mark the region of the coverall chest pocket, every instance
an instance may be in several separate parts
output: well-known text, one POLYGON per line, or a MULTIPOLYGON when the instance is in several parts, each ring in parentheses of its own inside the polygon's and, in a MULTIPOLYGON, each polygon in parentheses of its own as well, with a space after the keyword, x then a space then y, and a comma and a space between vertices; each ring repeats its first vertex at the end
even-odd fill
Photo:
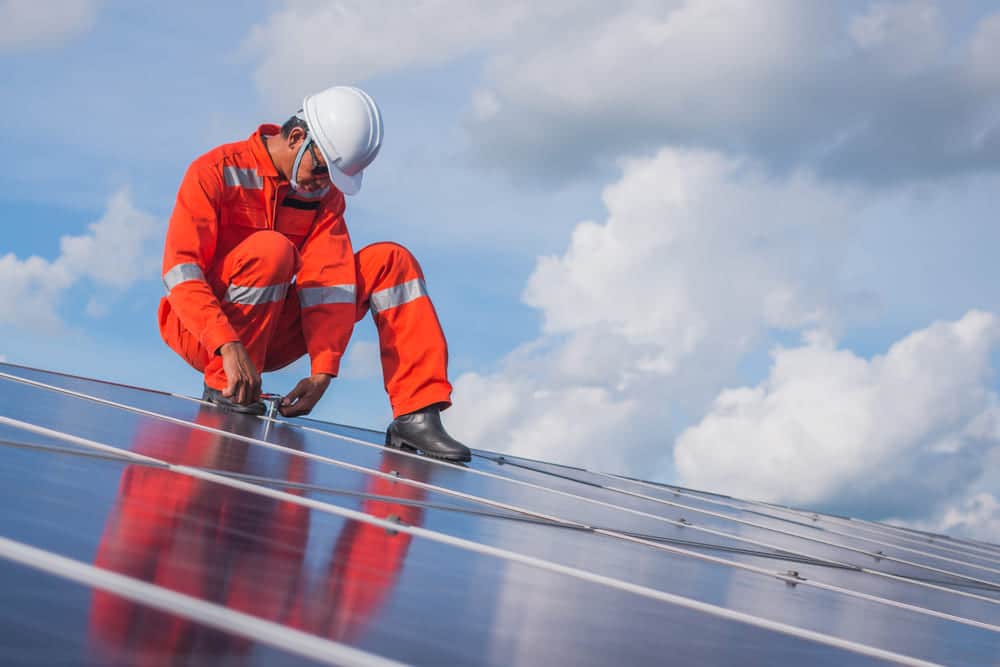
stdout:
POLYGON ((285 205, 279 207, 276 225, 276 230, 284 234, 297 243, 301 243, 309 233, 311 231, 316 214, 316 210, 302 210, 285 205))
POLYGON ((237 201, 224 206, 221 212, 221 222, 223 226, 234 226, 260 229, 264 229, 268 228, 266 209, 262 206, 259 206, 242 201, 237 201))

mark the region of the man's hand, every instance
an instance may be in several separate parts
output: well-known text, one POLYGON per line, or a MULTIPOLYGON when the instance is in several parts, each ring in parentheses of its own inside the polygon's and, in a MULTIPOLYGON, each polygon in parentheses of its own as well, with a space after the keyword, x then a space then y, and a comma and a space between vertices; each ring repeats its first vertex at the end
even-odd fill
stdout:
POLYGON ((227 385, 222 395, 239 404, 248 404, 259 399, 261 387, 261 377, 242 343, 237 341, 224 344, 219 350, 223 360, 223 367, 227 380, 227 385))
POLYGON ((283 398, 279 407, 279 412, 286 417, 302 416, 310 413, 313 408, 323 395, 329 385, 332 376, 320 373, 301 380, 291 392, 283 398))

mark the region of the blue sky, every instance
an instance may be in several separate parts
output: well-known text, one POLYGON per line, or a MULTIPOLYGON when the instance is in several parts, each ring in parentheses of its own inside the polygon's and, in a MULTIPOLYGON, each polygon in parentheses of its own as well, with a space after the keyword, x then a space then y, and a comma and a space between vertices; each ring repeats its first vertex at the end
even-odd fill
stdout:
MULTIPOLYGON (((725 0, 608 3, 287 1, 208 4, 64 0, 58 13, 47 4, 0 0, 0 128, 10 158, 0 168, 5 240, 0 249, 0 329, 5 360, 191 394, 201 380, 161 343, 155 324, 162 234, 181 175, 191 159, 220 143, 245 138, 262 121, 281 121, 297 108, 303 95, 335 83, 363 85, 383 106, 387 139, 360 195, 349 200, 347 218, 356 248, 381 239, 402 242, 419 256, 450 342, 456 405, 446 416, 450 429, 473 445, 729 492, 1000 539, 1000 401, 994 370, 1000 333, 995 205, 1000 153, 1000 16, 989 2, 915 0, 837 3, 725 0)), ((380 428, 391 418, 380 380, 374 328, 367 321, 357 327, 344 371, 315 413, 320 418, 380 428)), ((288 391, 306 366, 266 378, 266 390, 288 391)))

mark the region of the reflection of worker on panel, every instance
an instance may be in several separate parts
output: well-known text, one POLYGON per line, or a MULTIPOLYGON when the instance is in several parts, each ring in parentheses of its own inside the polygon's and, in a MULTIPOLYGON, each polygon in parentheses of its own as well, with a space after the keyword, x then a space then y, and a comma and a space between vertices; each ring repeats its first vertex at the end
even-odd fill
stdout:
MULTIPOLYGON (((345 522, 319 582, 302 571, 309 532, 309 509, 297 504, 147 466, 130 465, 123 472, 117 505, 109 518, 94 562, 97 566, 258 617, 340 641, 352 641, 376 615, 398 579, 412 536, 358 521, 345 522)), ((213 660, 249 657, 254 641, 223 633, 178 616, 167 614, 100 590, 93 592, 90 632, 101 662, 157 665, 209 658, 213 660)), ((174 433, 146 433, 134 450, 176 464, 275 478, 295 483, 307 482, 307 458, 256 449, 254 445, 194 430, 184 443, 170 439, 174 433), (263 466, 255 456, 264 451, 277 466, 263 466)), ((361 510, 373 516, 419 526, 424 515, 420 507, 391 500, 421 502, 424 491, 391 478, 370 477, 361 510)), ((426 464, 397 455, 393 464, 383 460, 382 471, 397 470, 405 478, 420 478, 426 464)), ((208 409, 199 413, 198 424, 226 429, 226 420, 242 418, 208 409)), ((301 450, 301 431, 278 424, 274 439, 301 450)), ((301 496, 305 492, 293 486, 281 489, 301 496)))
MULTIPOLYGON (((412 541, 412 535, 357 521, 347 523, 338 538, 321 584, 310 586, 303 598, 302 616, 299 620, 304 630, 338 641, 350 642, 358 638, 377 615, 396 582, 412 541)), ((423 489, 384 477, 371 477, 366 486, 366 494, 382 498, 367 498, 360 509, 368 515, 412 526, 422 526, 424 510, 419 504, 425 497, 423 489), (403 502, 391 502, 396 498, 403 502)), ((404 478, 425 481, 427 465, 422 462, 397 456, 394 460, 384 458, 380 468, 384 473, 395 469, 404 478)))
MULTIPOLYGON (((95 560, 95 565, 268 620, 284 623, 294 603, 308 534, 309 510, 300 505, 197 479, 159 468, 131 465, 122 474, 118 504, 108 520, 95 560)), ((182 618, 146 607, 109 593, 94 591, 91 609, 91 634, 102 662, 125 662, 139 664, 173 664, 175 656, 221 657, 247 655, 253 641, 226 634, 182 618)), ((263 475, 296 482, 307 481, 306 459, 291 455, 269 456, 278 462, 277 469, 261 470, 261 464, 253 462, 255 446, 202 431, 192 431, 187 441, 170 440, 171 432, 148 433, 135 450, 176 464, 263 475)), ((225 428, 232 415, 204 409, 196 421, 207 426, 225 428)), ((298 431, 285 427, 279 433, 285 445, 301 448, 298 431)), ((285 489, 301 495, 301 490, 285 489)))

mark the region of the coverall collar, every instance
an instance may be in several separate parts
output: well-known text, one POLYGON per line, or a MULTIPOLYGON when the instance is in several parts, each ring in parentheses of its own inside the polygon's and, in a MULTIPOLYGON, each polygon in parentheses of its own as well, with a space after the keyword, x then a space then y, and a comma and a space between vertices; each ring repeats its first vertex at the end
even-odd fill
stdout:
POLYGON ((279 178, 280 176, 263 141, 262 136, 272 136, 280 134, 280 126, 272 124, 262 124, 248 139, 251 150, 258 164, 258 172, 261 176, 279 178))

